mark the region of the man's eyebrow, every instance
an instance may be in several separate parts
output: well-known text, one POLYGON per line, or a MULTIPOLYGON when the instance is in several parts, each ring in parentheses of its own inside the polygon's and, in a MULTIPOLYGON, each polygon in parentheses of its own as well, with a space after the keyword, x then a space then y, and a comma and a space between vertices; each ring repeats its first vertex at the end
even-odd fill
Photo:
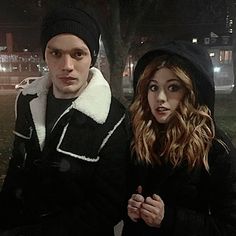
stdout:
POLYGON ((60 48, 56 48, 58 47, 48 45, 47 48, 49 48, 51 50, 56 50, 62 52, 69 52, 78 50, 82 50, 86 52, 90 50, 89 49, 83 46, 79 47, 75 47, 69 50, 64 50, 60 48))

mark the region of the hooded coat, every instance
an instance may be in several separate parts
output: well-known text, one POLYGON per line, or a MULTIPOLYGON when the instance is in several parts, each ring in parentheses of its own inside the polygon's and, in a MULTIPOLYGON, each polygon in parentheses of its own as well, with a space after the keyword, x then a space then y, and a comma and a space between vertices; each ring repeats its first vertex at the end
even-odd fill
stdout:
MULTIPOLYGON (((147 226, 144 221, 140 220, 136 223, 127 216, 124 221, 123 236, 180 236, 236 236, 236 152, 231 142, 228 138, 220 129, 216 128, 216 135, 211 147, 208 158, 209 162, 209 172, 203 167, 196 167, 190 172, 185 162, 175 168, 166 163, 166 164, 150 166, 140 163, 132 163, 131 171, 129 171, 129 197, 136 192, 137 186, 141 185, 143 190, 142 193, 145 197, 157 194, 161 197, 165 205, 165 213, 160 228, 156 228, 147 226), (227 148, 216 140, 221 139, 227 146, 227 148)), ((183 59, 192 75, 192 81, 197 91, 197 97, 198 103, 207 105, 214 115, 214 96, 213 67, 209 55, 202 47, 183 41, 175 41, 147 53, 139 60, 136 66, 134 74, 134 91, 138 80, 147 65, 156 57, 165 54, 177 55, 183 59)))
POLYGON ((90 68, 91 79, 88 85, 78 98, 74 100, 71 104, 61 115, 55 123, 50 134, 46 136, 46 127, 45 123, 47 95, 52 82, 47 75, 37 79, 20 93, 16 102, 16 112, 15 139, 12 159, 10 161, 8 172, 1 192, 0 211, 0 224, 2 229, 9 229, 9 235, 60 236, 114 235, 113 228, 121 219, 126 198, 126 180, 127 162, 129 155, 129 138, 125 108, 111 96, 110 87, 103 77, 100 71, 95 68, 90 68))

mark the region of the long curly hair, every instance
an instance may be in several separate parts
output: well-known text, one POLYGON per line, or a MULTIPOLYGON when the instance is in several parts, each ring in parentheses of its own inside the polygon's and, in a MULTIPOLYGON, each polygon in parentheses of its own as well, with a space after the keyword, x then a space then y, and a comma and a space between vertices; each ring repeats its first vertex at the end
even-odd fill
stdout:
POLYGON ((208 158, 208 153, 215 135, 215 127, 213 118, 212 118, 210 109, 205 105, 199 105, 197 98, 197 92, 195 86, 192 81, 191 76, 196 76, 187 64, 180 57, 172 55, 163 55, 153 60, 145 69, 137 85, 136 95, 134 100, 130 107, 132 123, 132 127, 134 136, 131 145, 133 151, 136 152, 137 161, 153 165, 156 163, 160 165, 164 163, 171 163, 175 167, 179 166, 182 162, 187 162, 189 170, 197 166, 204 166, 207 171, 209 171, 208 158), (147 97, 148 93, 148 87, 150 80, 154 75, 156 71, 164 67, 170 69, 180 80, 185 88, 185 94, 180 104, 168 124, 159 124, 152 114, 149 106, 147 97))

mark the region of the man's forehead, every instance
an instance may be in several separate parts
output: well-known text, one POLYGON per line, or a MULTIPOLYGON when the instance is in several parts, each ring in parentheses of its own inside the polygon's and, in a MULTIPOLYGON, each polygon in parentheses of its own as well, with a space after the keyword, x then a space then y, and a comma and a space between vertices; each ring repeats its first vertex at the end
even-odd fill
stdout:
POLYGON ((88 47, 82 39, 77 36, 70 34, 61 34, 55 36, 50 39, 47 45, 47 47, 51 49, 55 49, 65 51, 80 50, 84 50, 86 51, 90 49, 88 47))

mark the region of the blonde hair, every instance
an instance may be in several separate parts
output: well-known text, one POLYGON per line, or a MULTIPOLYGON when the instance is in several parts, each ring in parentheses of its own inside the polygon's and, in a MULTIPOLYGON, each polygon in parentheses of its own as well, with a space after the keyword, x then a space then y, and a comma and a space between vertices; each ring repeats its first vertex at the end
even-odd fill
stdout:
POLYGON ((215 135, 215 128, 210 109, 205 105, 200 105, 197 103, 196 94, 194 87, 190 78, 190 73, 188 73, 176 63, 174 63, 175 59, 171 57, 174 60, 168 60, 168 56, 163 56, 156 59, 146 67, 138 82, 136 96, 130 108, 131 114, 133 132, 134 136, 131 144, 132 150, 136 152, 137 161, 152 164, 157 163, 160 165, 164 162, 169 162, 175 167, 186 161, 190 170, 196 166, 204 166, 207 171, 209 171, 208 158, 208 153, 215 135), (180 80, 186 91, 183 99, 169 123, 165 125, 157 123, 150 110, 147 98, 148 88, 149 82, 156 71, 164 67, 170 69, 180 80))

